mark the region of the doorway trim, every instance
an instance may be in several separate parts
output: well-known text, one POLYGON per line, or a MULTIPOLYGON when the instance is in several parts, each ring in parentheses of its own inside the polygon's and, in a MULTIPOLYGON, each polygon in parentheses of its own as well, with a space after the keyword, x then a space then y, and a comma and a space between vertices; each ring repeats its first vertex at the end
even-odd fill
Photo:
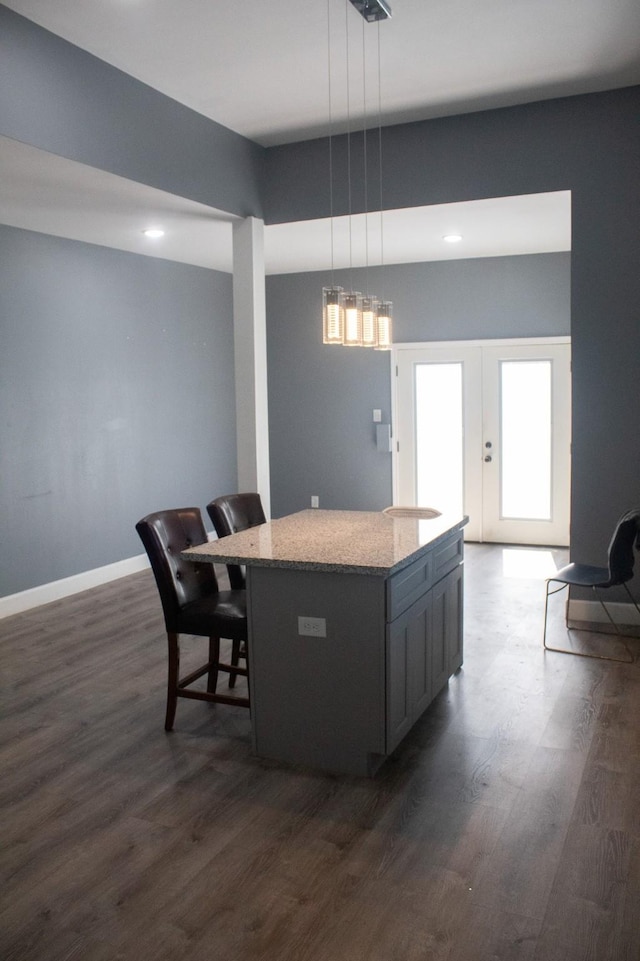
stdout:
POLYGON ((399 412, 398 389, 398 366, 401 353, 405 351, 428 350, 453 351, 474 348, 486 348, 525 347, 571 345, 571 335, 477 339, 394 343, 390 355, 390 374, 392 382, 391 401, 392 428, 394 441, 392 447, 392 481, 393 503, 399 505, 399 469, 398 416, 399 412))

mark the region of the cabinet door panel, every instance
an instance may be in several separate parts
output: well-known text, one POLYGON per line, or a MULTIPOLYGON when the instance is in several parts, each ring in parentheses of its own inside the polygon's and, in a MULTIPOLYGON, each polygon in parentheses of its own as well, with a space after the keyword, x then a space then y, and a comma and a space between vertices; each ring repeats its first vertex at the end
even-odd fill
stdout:
POLYGON ((463 567, 461 566, 448 576, 447 596, 446 637, 449 676, 459 669, 463 662, 463 567))
POLYGON ((407 681, 408 629, 408 621, 406 613, 388 626, 387 657, 387 686, 386 753, 393 751, 411 727, 409 697, 407 681))
POLYGON ((430 645, 432 694, 434 697, 448 681, 449 673, 447 642, 447 617, 448 613, 447 594, 447 587, 449 580, 450 574, 437 584, 432 590, 432 611, 430 645))
POLYGON ((432 590, 432 615, 430 644, 432 661, 431 666, 432 688, 432 698, 444 687, 450 676, 462 665, 462 606, 463 566, 460 565, 436 585, 432 590))
POLYGON ((432 687, 430 647, 431 619, 431 598, 428 594, 424 601, 414 606, 413 615, 408 626, 408 683, 411 708, 410 712, 412 723, 421 715, 432 699, 432 687))
POLYGON ((422 597, 387 626, 387 753, 393 751, 451 676, 462 665, 462 602, 463 566, 459 565, 422 597))
POLYGON ((430 619, 430 592, 428 592, 388 626, 387 659, 387 752, 392 751, 406 734, 431 699, 431 662, 428 650, 428 643, 430 619))

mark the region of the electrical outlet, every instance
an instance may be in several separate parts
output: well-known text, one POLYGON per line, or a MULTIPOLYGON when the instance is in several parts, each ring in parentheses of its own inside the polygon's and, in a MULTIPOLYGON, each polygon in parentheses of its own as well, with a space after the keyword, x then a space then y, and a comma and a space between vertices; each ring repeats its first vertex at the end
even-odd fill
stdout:
POLYGON ((319 496, 317 495, 312 495, 311 498, 311 507, 314 508, 319 508, 319 496))
POLYGON ((326 619, 322 618, 305 616, 298 616, 298 634, 302 636, 321 637, 326 637, 326 619))

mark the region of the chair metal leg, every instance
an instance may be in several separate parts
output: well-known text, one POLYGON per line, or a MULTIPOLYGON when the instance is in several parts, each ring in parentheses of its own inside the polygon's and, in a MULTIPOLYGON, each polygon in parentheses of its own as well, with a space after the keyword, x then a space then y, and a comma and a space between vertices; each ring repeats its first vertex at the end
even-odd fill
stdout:
MULTIPOLYGON (((607 660, 622 663, 634 663, 634 657, 627 643, 595 587, 592 588, 596 597, 603 608, 609 620, 613 626, 626 652, 627 657, 617 657, 609 655, 604 655, 550 646, 546 641, 548 602, 549 596, 559 592, 570 585, 564 584, 553 591, 549 591, 549 580, 546 587, 543 644, 545 650, 574 655, 587 658, 607 660)), ((568 624, 568 608, 565 612, 565 623, 568 636, 572 637, 572 630, 568 624)), ((626 584, 624 586, 640 615, 640 610, 626 584)), ((608 633, 600 631, 593 631, 593 633, 608 633)))
POLYGON ((640 617, 640 607, 638 603, 632 594, 626 582, 623 586, 626 592, 638 613, 640 617))
POLYGON ((594 595, 600 604, 606 615, 615 632, 619 635, 621 634, 618 626, 613 619, 604 601, 600 595, 596 587, 593 585, 592 590, 594 595))

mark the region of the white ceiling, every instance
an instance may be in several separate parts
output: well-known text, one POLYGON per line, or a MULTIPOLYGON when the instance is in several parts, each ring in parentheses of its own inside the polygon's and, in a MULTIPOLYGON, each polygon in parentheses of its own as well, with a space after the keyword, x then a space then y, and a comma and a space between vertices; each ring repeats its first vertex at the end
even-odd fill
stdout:
MULTIPOLYGON (((3 0, 4 5, 206 116, 266 146, 327 133, 328 111, 327 59, 328 15, 332 26, 333 113, 336 123, 346 108, 338 102, 346 86, 338 72, 348 26, 353 88, 361 74, 359 60, 364 35, 369 65, 377 69, 377 24, 368 24, 343 0, 273 0, 10 0, 3 0)), ((640 3, 636 0, 390 0, 393 18, 379 24, 384 122, 414 120, 640 83, 640 3)))
MULTIPOLYGON (((402 122, 640 83, 640 2, 628 0, 391 0, 393 20, 369 26, 345 0, 153 0, 2 0, 6 6, 201 113, 267 146, 326 133, 329 114, 328 75, 328 14, 331 21, 331 107, 333 132, 344 129, 346 78, 340 67, 349 34, 351 126, 364 116, 377 123, 377 42, 380 37, 382 122, 402 122), (363 68, 376 95, 374 104, 361 102, 363 68)), ((231 256, 231 219, 227 214, 0 138, 0 222, 71 238, 228 270, 231 256), (168 231, 162 240, 152 245, 140 233, 153 219, 168 231)), ((535 197, 385 213, 385 263, 569 249, 569 197, 564 193, 535 197), (441 244, 442 233, 454 228, 465 236, 456 247, 441 244)), ((268 227, 264 238, 269 272, 327 267, 327 221, 318 223, 268 227)), ((375 220, 367 218, 371 248, 375 249, 375 220)), ((354 241, 364 218, 352 218, 354 241)))
MULTIPOLYGON (((384 264, 405 263, 565 251, 571 249, 571 199, 569 191, 557 192, 385 211, 383 216, 384 264), (445 241, 444 236, 458 234, 463 238, 455 245, 445 241)), ((326 220, 274 225, 266 228, 265 253, 267 273, 293 272, 326 268, 331 245, 331 222, 326 220)), ((335 268, 360 267, 381 263, 381 217, 376 213, 335 219, 333 224, 334 242, 334 264, 335 268)))
MULTIPOLYGON (((232 271, 232 216, 222 211, 61 158, 6 138, 0 138, 0 222, 7 225, 228 272, 232 271), (143 228, 161 226, 166 236, 153 241, 143 236, 143 228)), ((570 192, 561 192, 389 211, 384 212, 384 263, 397 263, 570 250, 571 238, 570 192), (444 235, 459 233, 464 238, 454 246, 443 241, 444 235)), ((265 266, 268 274, 326 269, 330 265, 331 223, 327 219, 265 227, 265 266)), ((371 266, 380 262, 380 213, 334 219, 334 267, 365 266, 368 237, 368 261, 371 266)))

